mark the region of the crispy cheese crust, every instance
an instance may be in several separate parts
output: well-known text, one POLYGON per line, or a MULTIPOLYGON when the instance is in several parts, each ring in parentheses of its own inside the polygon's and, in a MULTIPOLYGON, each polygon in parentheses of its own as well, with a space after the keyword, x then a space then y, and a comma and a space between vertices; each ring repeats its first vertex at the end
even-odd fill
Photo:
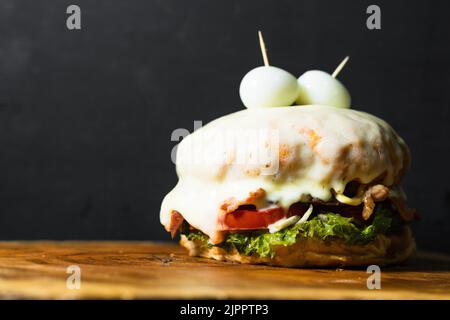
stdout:
POLYGON ((274 250, 275 254, 273 258, 268 257, 262 258, 256 255, 249 256, 241 254, 235 249, 229 251, 217 246, 210 248, 205 247, 202 243, 188 240, 186 236, 181 236, 180 244, 188 250, 190 256, 198 256, 223 261, 235 262, 245 264, 262 264, 283 267, 338 267, 349 266, 386 265, 402 262, 411 256, 415 251, 416 246, 409 227, 404 227, 400 233, 395 235, 380 235, 373 241, 367 244, 346 245, 342 240, 336 239, 328 240, 324 241, 310 238, 299 238, 295 244, 288 246, 274 246, 274 250))

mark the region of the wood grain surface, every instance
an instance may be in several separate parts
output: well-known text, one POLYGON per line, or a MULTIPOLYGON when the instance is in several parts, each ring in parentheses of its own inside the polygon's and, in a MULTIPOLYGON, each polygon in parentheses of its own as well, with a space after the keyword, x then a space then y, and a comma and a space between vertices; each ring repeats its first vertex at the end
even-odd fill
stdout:
POLYGON ((219 298, 320 299, 450 299, 450 256, 419 252, 416 257, 406 264, 398 266, 382 268, 381 290, 369 290, 366 285, 369 274, 363 269, 294 269, 226 263, 186 256, 185 250, 172 243, 132 242, 0 242, 0 298, 7 299, 21 298, 34 299, 101 299, 118 298, 122 299, 145 298, 182 299, 189 298, 219 298), (65 273, 70 265, 79 266, 81 271, 81 289, 67 289, 66 281, 70 274, 65 273))

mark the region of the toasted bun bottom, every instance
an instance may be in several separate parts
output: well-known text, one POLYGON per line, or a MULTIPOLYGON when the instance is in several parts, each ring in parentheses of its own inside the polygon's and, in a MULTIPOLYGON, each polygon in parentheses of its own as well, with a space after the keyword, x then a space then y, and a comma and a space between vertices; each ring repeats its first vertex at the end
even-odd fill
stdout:
POLYGON ((415 242, 413 238, 409 227, 404 227, 402 231, 398 234, 392 235, 380 235, 373 241, 367 244, 346 245, 342 240, 334 239, 325 241, 307 238, 299 238, 295 244, 288 246, 273 246, 275 254, 273 258, 268 257, 262 258, 257 255, 251 255, 249 256, 241 254, 235 249, 228 251, 222 248, 218 247, 207 248, 199 242, 189 240, 182 234, 180 244, 188 250, 190 256, 198 256, 223 261, 228 261, 246 264, 263 264, 284 267, 332 267, 349 266, 384 265, 398 263, 404 261, 414 253, 415 249, 415 242))

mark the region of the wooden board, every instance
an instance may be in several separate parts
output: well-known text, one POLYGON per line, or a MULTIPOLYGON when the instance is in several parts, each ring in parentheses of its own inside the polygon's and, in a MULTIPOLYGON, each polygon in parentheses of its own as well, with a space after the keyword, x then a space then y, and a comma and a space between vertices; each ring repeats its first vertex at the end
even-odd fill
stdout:
POLYGON ((242 265, 188 257, 183 249, 174 244, 145 242, 0 242, 0 298, 76 299, 81 298, 168 298, 172 299, 185 298, 245 298, 312 299, 450 299, 450 256, 436 254, 422 253, 405 265, 382 269, 380 290, 367 290, 367 274, 365 269, 344 270, 340 269, 295 269, 242 265), (78 265, 81 271, 81 289, 68 289, 66 285, 67 266, 78 265))

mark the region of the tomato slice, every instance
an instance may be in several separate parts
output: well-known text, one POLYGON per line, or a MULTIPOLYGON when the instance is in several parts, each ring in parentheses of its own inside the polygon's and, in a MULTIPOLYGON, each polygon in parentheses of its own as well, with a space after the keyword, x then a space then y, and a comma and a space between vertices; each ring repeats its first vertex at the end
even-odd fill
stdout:
POLYGON ((242 230, 265 229, 269 225, 287 216, 283 209, 278 207, 261 210, 238 209, 233 212, 224 215, 219 223, 220 224, 219 228, 224 231, 227 230, 242 230))

